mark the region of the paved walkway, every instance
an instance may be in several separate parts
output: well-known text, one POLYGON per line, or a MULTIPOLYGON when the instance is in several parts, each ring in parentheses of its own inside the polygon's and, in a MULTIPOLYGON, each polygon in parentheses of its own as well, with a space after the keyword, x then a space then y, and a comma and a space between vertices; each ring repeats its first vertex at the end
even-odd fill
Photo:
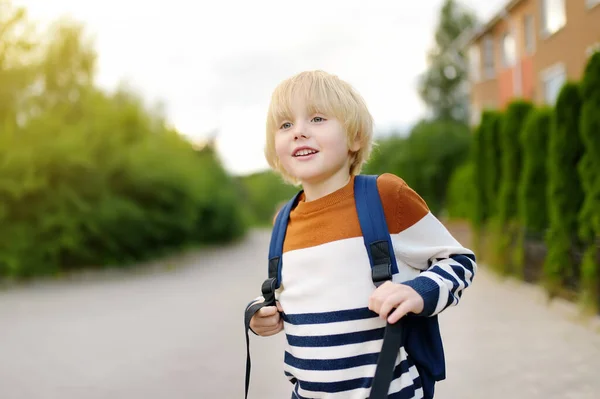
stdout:
MULTIPOLYGON (((216 249, 180 257, 174 269, 158 263, 151 270, 126 274, 116 273, 68 282, 38 284, 0 292, 0 398, 5 399, 235 399, 242 398, 245 360, 242 314, 245 304, 256 295, 265 273, 268 235, 263 232, 254 232, 244 241, 227 250, 216 249)), ((448 310, 441 319, 447 354, 448 379, 438 385, 438 398, 464 399, 527 398, 591 399, 600 397, 600 335, 572 320, 563 312, 547 308, 536 291, 515 283, 501 283, 483 270, 458 308, 448 310)), ((290 387, 281 371, 283 339, 281 335, 269 338, 252 337, 253 373, 251 399, 288 399, 290 387)))

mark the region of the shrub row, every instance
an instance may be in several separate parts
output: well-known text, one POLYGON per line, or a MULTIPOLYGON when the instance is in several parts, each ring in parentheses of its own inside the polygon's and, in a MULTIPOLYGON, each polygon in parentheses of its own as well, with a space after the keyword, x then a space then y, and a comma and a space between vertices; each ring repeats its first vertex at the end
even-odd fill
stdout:
POLYGON ((518 99, 511 102, 504 111, 485 111, 472 136, 473 153, 469 165, 462 166, 451 179, 449 209, 462 209, 455 212, 463 216, 466 212, 455 203, 466 199, 458 194, 458 185, 468 178, 474 191, 470 198, 472 206, 468 215, 477 236, 489 238, 489 251, 477 248, 487 262, 502 273, 514 275, 524 279, 543 282, 551 295, 578 295, 584 304, 600 309, 600 112, 600 53, 595 53, 589 60, 581 82, 568 82, 564 85, 554 107, 535 106, 529 101, 518 99))

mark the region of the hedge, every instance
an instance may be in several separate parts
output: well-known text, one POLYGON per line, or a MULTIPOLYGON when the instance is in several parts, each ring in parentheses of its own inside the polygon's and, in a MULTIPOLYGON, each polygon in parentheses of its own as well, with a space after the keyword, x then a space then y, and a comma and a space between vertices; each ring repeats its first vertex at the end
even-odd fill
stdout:
POLYGON ((489 218, 494 217, 498 212, 499 183, 502 179, 502 172, 501 167, 502 153, 500 137, 503 120, 503 115, 500 111, 486 111, 487 125, 483 135, 484 159, 486 164, 485 169, 485 176, 483 186, 479 189, 484 190, 484 198, 486 199, 489 218))
POLYGON ((196 244, 227 241, 241 236, 245 230, 239 211, 240 205, 231 180, 209 149, 198 152, 175 131, 169 130, 149 116, 138 104, 118 97, 109 97, 90 88, 89 95, 80 102, 81 117, 66 124, 60 115, 50 112, 33 119, 15 134, 5 134, 0 144, 0 214, 0 278, 21 278, 39 275, 55 275, 68 270, 109 265, 126 265, 196 244))
POLYGON ((577 290, 579 275, 579 263, 574 255, 579 248, 577 236, 577 217, 583 202, 583 193, 577 167, 583 155, 584 149, 580 134, 581 97, 579 84, 574 82, 567 82, 560 91, 552 117, 548 147, 547 167, 548 173, 547 198, 549 226, 545 239, 548 251, 544 266, 545 284, 551 295, 557 294, 564 287, 573 291, 577 290))
POLYGON ((501 128, 500 140, 501 156, 501 175, 498 204, 498 212, 494 228, 495 234, 494 257, 492 263, 503 273, 515 273, 511 260, 511 253, 513 245, 513 237, 517 234, 518 228, 517 220, 518 215, 517 208, 517 184, 522 166, 522 154, 520 140, 523 125, 529 114, 533 109, 533 104, 525 100, 515 100, 508 105, 501 128))
POLYGON ((532 241, 543 242, 543 234, 548 224, 546 200, 547 171, 546 164, 550 124, 552 116, 552 109, 546 107, 536 109, 530 112, 524 124, 520 140, 522 152, 522 171, 519 176, 517 187, 518 220, 520 227, 513 259, 516 273, 524 277, 524 268, 527 262, 529 277, 533 271, 535 278, 539 277, 541 265, 532 265, 537 259, 530 258, 526 260, 526 241, 532 241))
POLYGON ((582 265, 582 296, 583 302, 600 308, 600 248, 600 128, 600 53, 595 53, 590 59, 586 67, 581 86, 582 92, 582 107, 580 125, 581 136, 585 150, 583 158, 578 167, 585 196, 584 202, 579 215, 579 235, 585 246, 582 265))

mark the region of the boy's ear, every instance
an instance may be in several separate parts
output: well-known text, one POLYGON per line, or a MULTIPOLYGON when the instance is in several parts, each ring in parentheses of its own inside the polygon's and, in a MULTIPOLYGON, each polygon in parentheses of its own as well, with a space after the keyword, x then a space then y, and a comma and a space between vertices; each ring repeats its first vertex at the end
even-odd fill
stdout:
POLYGON ((360 139, 356 138, 355 139, 350 141, 349 144, 349 150, 354 153, 359 151, 361 147, 360 139))

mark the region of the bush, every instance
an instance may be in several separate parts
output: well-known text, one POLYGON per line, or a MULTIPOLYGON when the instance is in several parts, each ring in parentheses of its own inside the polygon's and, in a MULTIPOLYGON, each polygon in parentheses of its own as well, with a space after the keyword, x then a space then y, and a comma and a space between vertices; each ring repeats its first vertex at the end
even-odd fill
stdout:
POLYGON ((73 124, 50 130, 44 127, 58 125, 51 113, 30 122, 14 139, 3 141, 0 151, 5 162, 0 165, 0 201, 3 211, 0 217, 3 227, 0 237, 0 276, 15 278, 57 273, 71 269, 112 264, 123 265, 153 257, 192 244, 229 240, 241 236, 245 227, 240 223, 238 199, 226 174, 212 155, 196 151, 176 133, 155 125, 137 106, 96 94, 81 106, 84 117, 73 124))
POLYGON ((272 226, 274 216, 279 206, 293 197, 301 188, 285 183, 280 176, 271 171, 267 171, 253 174, 239 178, 242 185, 242 194, 244 198, 244 207, 250 223, 257 226, 272 226))
POLYGON ((520 171, 522 167, 522 154, 520 140, 523 125, 529 114, 533 110, 533 106, 530 102, 523 100, 516 100, 508 105, 501 129, 500 141, 502 150, 501 167, 501 177, 499 190, 498 213, 494 228, 496 235, 494 253, 494 262, 499 270, 506 273, 516 272, 510 260, 513 240, 518 233, 517 215, 517 188, 520 171))
POLYGON ((550 124, 552 116, 552 108, 541 108, 530 112, 524 125, 520 140, 522 151, 523 167, 518 184, 517 192, 518 208, 518 219, 520 226, 514 257, 515 271, 523 277, 523 268, 527 262, 528 276, 536 276, 532 279, 537 279, 540 274, 543 258, 535 259, 528 257, 528 261, 526 262, 526 241, 535 241, 539 243, 543 242, 543 234, 548 224, 547 217, 546 196, 547 174, 546 168, 547 158, 547 145, 550 133, 550 124))
POLYGON ((364 169, 364 173, 374 174, 393 173, 401 177, 425 199, 433 213, 441 213, 445 206, 447 189, 450 178, 455 169, 467 161, 471 137, 468 127, 460 123, 447 121, 421 121, 411 131, 410 135, 405 138, 395 136, 380 140, 371 159, 364 169))
POLYGON ((556 294, 564 286, 575 290, 579 275, 578 264, 573 255, 579 248, 577 236, 577 216, 583 202, 583 193, 577 167, 581 159, 584 150, 580 134, 581 97, 579 84, 572 82, 567 82, 561 90, 552 117, 548 148, 547 167, 548 173, 547 196, 549 227, 545 240, 548 251, 544 266, 545 284, 551 295, 556 294))
POLYGON ((487 125, 483 137, 483 146, 484 158, 486 163, 485 170, 485 176, 482 188, 485 192, 483 197, 486 199, 488 212, 488 219, 492 218, 497 216, 498 210, 499 183, 502 179, 502 175, 501 164, 502 154, 500 138, 503 119, 502 113, 495 111, 486 111, 487 125))
POLYGON ((474 199, 475 188, 473 183, 475 166, 472 162, 467 162, 457 168, 453 174, 448 185, 447 202, 447 215, 449 219, 468 220, 472 218, 475 198, 474 199))
POLYGON ((471 162, 472 166, 471 175, 473 179, 469 186, 473 189, 473 198, 471 202, 472 207, 471 216, 472 223, 477 237, 489 214, 488 207, 488 203, 485 190, 487 166, 485 149, 487 132, 490 127, 489 113, 485 112, 482 115, 480 125, 474 130, 472 138, 471 155, 471 162))
POLYGON ((584 155, 578 167, 585 196, 584 201, 579 217, 579 235, 586 248, 582 265, 582 294, 584 303, 589 304, 595 307, 600 307, 600 257, 599 253, 600 241, 600 172, 600 117, 600 53, 595 53, 590 59, 586 67, 582 83, 582 106, 580 126, 581 135, 585 150, 584 155))

